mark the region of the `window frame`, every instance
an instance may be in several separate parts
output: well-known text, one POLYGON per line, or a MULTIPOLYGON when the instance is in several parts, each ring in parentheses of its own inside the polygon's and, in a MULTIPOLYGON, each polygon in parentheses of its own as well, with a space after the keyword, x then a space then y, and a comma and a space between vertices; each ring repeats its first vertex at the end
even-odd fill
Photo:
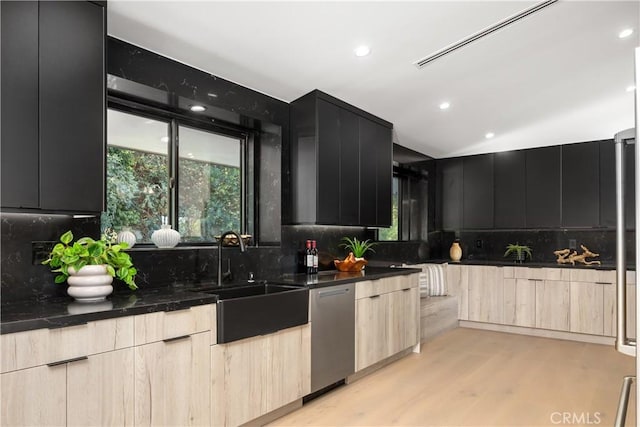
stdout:
MULTIPOLYGON (((252 160, 248 155, 251 145, 255 139, 252 133, 245 128, 220 123, 207 116, 195 117, 179 112, 163 109, 131 100, 109 95, 107 99, 107 108, 124 113, 167 123, 169 140, 167 144, 168 179, 169 221, 178 231, 178 209, 179 185, 179 126, 183 126, 202 131, 218 134, 240 140, 240 165, 241 189, 240 193, 241 229, 236 231, 242 234, 255 234, 253 230, 258 230, 255 218, 251 225, 248 213, 250 209, 248 197, 250 191, 254 196, 253 204, 255 204, 255 190, 252 178, 253 173, 252 160)), ((210 246, 217 243, 214 241, 203 241, 199 242, 180 242, 178 246, 210 246)), ((141 242, 135 246, 148 247, 153 247, 153 243, 141 242)), ((108 143, 108 137, 105 141, 105 154, 108 143)), ((107 202, 105 193, 105 207, 107 202)))

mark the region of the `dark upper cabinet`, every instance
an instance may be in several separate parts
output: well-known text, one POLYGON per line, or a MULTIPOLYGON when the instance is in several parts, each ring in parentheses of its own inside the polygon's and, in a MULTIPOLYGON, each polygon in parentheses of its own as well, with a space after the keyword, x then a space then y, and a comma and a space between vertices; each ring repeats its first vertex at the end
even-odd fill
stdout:
POLYGON ((494 153, 494 227, 498 229, 513 228, 525 228, 526 202, 526 192, 525 151, 509 151, 509 152, 494 153))
POLYGON ((355 114, 349 111, 343 109, 339 109, 339 118, 340 140, 345 142, 340 144, 340 172, 339 179, 340 211, 339 216, 341 225, 355 225, 359 224, 359 183, 360 169, 359 144, 346 143, 346 141, 359 141, 359 117, 355 114))
POLYGON ((311 224, 377 226, 391 226, 392 151, 391 124, 319 91, 314 91, 291 103, 291 161, 292 223, 311 224))
POLYGON ((526 172, 526 228, 543 228, 560 227, 561 223, 561 146, 554 146, 527 150, 525 150, 526 172))
POLYGON ((454 158, 438 161, 436 167, 436 173, 438 178, 439 184, 437 188, 436 202, 440 207, 437 213, 441 217, 436 219, 436 223, 440 225, 443 230, 460 230, 462 227, 463 185, 463 162, 461 158, 454 158))
POLYGON ((2 207, 19 208, 39 208, 44 210, 82 212, 100 212, 104 206, 106 89, 105 58, 106 20, 104 6, 90 2, 2 2, 2 73, 2 207))
POLYGON ((600 221, 599 184, 600 180, 599 155, 599 142, 590 142, 588 143, 562 145, 562 226, 569 227, 591 227, 599 225, 600 221))
POLYGON ((338 107, 330 103, 318 99, 317 106, 317 129, 318 147, 316 151, 318 159, 317 176, 318 180, 317 191, 317 215, 316 222, 323 224, 339 224, 339 218, 337 214, 340 210, 340 153, 341 149, 340 130, 340 112, 338 107))
POLYGON ((393 162, 391 129, 367 118, 359 117, 360 180, 360 225, 387 227, 391 226, 392 169, 393 162))
POLYGON ((494 189, 493 154, 486 154, 463 158, 463 228, 468 229, 488 229, 493 228, 494 216, 494 189))
POLYGON ((34 208, 39 207, 38 133, 38 2, 2 1, 0 5, 1 29, 1 60, 0 77, 1 93, 1 198, 3 207, 34 208))
MULTIPOLYGON (((600 165, 600 225, 604 227, 616 227, 616 193, 615 176, 616 172, 615 155, 615 143, 611 140, 599 141, 600 165)), ((625 180, 625 220, 627 229, 635 229, 635 162, 634 158, 635 154, 635 144, 625 146, 625 172, 624 176, 625 180)))

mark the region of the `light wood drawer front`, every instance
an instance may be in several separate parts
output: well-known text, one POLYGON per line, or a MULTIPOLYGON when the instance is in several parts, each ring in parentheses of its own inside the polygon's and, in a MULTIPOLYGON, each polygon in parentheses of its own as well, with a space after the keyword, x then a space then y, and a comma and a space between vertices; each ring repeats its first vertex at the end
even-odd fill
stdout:
POLYGON ((124 317, 90 322, 86 324, 66 327, 57 329, 41 329, 1 335, 0 340, 2 350, 1 373, 59 362, 71 359, 133 346, 133 316, 124 317))
POLYGON ((419 274, 415 274, 398 276, 356 283, 355 298, 358 299, 366 298, 372 296, 384 294, 404 289, 418 287, 419 274))
POLYGON ((545 280, 546 272, 547 269, 543 268, 518 267, 514 267, 514 278, 519 279, 545 280))
POLYGON ((581 269, 571 269, 571 282, 588 282, 611 283, 615 283, 615 270, 590 270, 581 268, 581 269))
POLYGON ((187 309, 165 312, 157 312, 136 316, 134 317, 135 335, 135 346, 193 334, 195 333, 209 331, 212 326, 212 317, 214 313, 213 305, 210 304, 191 307, 187 309))

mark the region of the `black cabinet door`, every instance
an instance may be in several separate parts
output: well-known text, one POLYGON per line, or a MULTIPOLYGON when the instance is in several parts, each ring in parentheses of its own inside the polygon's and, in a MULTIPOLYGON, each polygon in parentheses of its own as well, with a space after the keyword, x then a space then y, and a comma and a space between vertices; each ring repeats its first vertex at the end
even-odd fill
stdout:
POLYGON ((377 124, 363 117, 359 117, 359 131, 360 153, 359 159, 360 163, 360 225, 376 226, 377 220, 376 194, 377 190, 376 175, 377 164, 376 153, 372 151, 375 146, 375 141, 378 136, 377 124))
POLYGON ((615 160, 615 145, 612 139, 608 141, 601 141, 599 145, 599 200, 600 226, 607 227, 616 227, 616 195, 615 172, 616 167, 615 160))
POLYGON ((637 144, 625 145, 625 209, 626 229, 635 229, 635 210, 636 206, 635 195, 635 151, 637 144))
POLYGON ((494 225, 496 229, 521 228, 525 228, 526 202, 526 196, 525 151, 509 151, 509 152, 494 153, 494 225))
MULTIPOLYGON (((615 156, 615 143, 611 140, 599 142, 600 166, 599 196, 600 206, 600 225, 604 227, 616 227, 616 194, 615 175, 616 171, 615 156)), ((625 217, 627 229, 635 229, 635 184, 634 180, 635 168, 634 153, 635 145, 627 145, 625 148, 625 217)))
POLYGON ((393 168, 393 149, 391 129, 376 123, 376 134, 374 151, 377 163, 376 172, 376 226, 381 227, 390 227, 392 220, 392 190, 393 168))
POLYGON ((340 153, 339 157, 340 165, 340 175, 339 186, 335 191, 339 191, 340 203, 339 224, 344 225, 359 225, 359 180, 360 176, 359 165, 359 129, 358 116, 350 111, 340 109, 339 113, 340 131, 340 153))
POLYGON ((317 224, 338 224, 339 217, 340 199, 340 108, 319 98, 317 102, 318 128, 318 141, 317 154, 318 158, 317 183, 317 224))
POLYGON ((599 142, 590 142, 588 143, 570 144, 562 146, 562 225, 568 227, 595 227, 599 225, 599 192, 599 142))
POLYGON ((463 228, 468 229, 484 229, 493 228, 494 203, 493 198, 494 189, 493 166, 493 154, 482 155, 467 157, 463 158, 463 228))
POLYGON ((559 227, 561 223, 561 151, 560 146, 549 147, 526 150, 526 228, 542 228, 559 227))
POLYGON ((463 163, 461 158, 441 160, 437 164, 437 173, 440 183, 437 197, 441 207, 440 211, 441 219, 439 222, 442 226, 442 230, 460 230, 462 226, 463 181, 463 163))
POLYGON ((28 208, 37 208, 39 204, 38 183, 39 178, 38 145, 38 3, 33 1, 4 1, 0 3, 1 27, 1 66, 0 70, 1 90, 1 207, 28 208))
POLYGON ((40 2, 39 50, 40 140, 40 207, 44 209, 99 212, 104 208, 105 140, 105 26, 104 7, 86 1, 62 2, 47 2, 40 2))

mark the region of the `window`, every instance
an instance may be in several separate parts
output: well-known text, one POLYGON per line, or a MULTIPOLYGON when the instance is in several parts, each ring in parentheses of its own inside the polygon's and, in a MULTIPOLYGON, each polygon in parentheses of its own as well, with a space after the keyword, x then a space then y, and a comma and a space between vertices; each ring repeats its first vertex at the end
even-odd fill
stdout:
POLYGON ((107 127, 107 209, 102 218, 102 228, 111 227, 116 231, 129 226, 136 235, 139 242, 148 243, 152 233, 166 223, 172 224, 181 234, 183 242, 214 242, 215 236, 227 230, 246 232, 244 193, 244 158, 245 138, 242 134, 227 131, 218 133, 209 126, 187 123, 175 118, 144 116, 138 113, 109 108, 107 127))
POLYGON ((392 183, 392 223, 390 228, 380 229, 378 235, 378 240, 383 241, 395 241, 399 240, 399 178, 394 175, 392 183))
POLYGON ((229 230, 240 230, 242 221, 241 140, 179 125, 179 142, 178 217, 179 228, 185 241, 214 241, 214 236, 229 230))
POLYGON ((394 168, 394 175, 392 185, 392 224, 390 228, 378 229, 378 241, 408 241, 427 240, 428 235, 428 180, 426 172, 403 168, 394 168))

